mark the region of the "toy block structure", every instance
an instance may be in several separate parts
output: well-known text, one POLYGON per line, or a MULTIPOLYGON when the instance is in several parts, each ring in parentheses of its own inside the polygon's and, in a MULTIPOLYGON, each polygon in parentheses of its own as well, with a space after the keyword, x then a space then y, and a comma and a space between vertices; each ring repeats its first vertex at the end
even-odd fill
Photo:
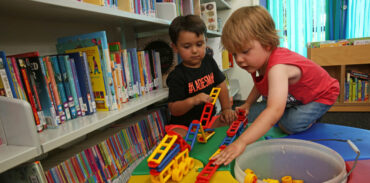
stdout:
POLYGON ((152 183, 163 183, 167 182, 171 178, 175 181, 181 181, 184 175, 186 175, 189 171, 194 165, 194 158, 189 157, 190 145, 186 143, 182 137, 174 132, 171 132, 165 136, 162 140, 157 147, 149 157, 147 161, 148 161, 148 165, 150 169, 150 177, 152 183))
MULTIPOLYGON (((239 111, 237 120, 232 123, 227 132, 227 136, 224 139, 219 148, 210 158, 210 159, 214 156, 221 152, 226 146, 232 143, 236 137, 240 135, 246 125, 247 121, 247 119, 245 116, 245 111, 239 111)), ((218 169, 219 165, 213 165, 213 160, 210 160, 204 169, 200 172, 198 176, 197 175, 196 183, 208 183, 217 169, 218 169)), ((256 177, 251 176, 253 177, 248 178, 248 180, 255 180, 255 182, 251 181, 247 182, 250 183, 254 183, 257 181, 256 177)))

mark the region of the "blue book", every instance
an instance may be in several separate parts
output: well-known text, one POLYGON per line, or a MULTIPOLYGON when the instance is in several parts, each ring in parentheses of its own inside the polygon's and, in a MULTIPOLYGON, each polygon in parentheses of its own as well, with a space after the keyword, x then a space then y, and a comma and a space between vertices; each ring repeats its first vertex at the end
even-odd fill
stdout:
POLYGON ((76 89, 78 99, 80 106, 81 111, 81 115, 84 116, 86 115, 87 107, 82 98, 80 87, 79 80, 77 76, 75 62, 73 58, 69 58, 70 64, 72 71, 73 76, 76 89))
POLYGON ((58 90, 61 102, 63 105, 64 114, 67 120, 71 119, 71 112, 69 106, 67 97, 65 93, 65 89, 63 83, 63 79, 62 74, 59 67, 58 60, 57 56, 52 56, 50 57, 50 61, 51 63, 53 68, 55 81, 57 85, 58 90))
POLYGON ((11 73, 12 73, 10 69, 10 66, 9 66, 7 61, 5 52, 4 51, 0 51, 0 59, 2 59, 3 65, 5 69, 8 80, 12 94, 12 95, 15 99, 17 95, 17 93, 14 86, 13 82, 13 78, 11 73))
POLYGON ((96 112, 96 106, 92 88, 91 84, 90 73, 88 66, 86 55, 84 52, 78 52, 76 53, 72 53, 68 54, 70 58, 73 58, 78 79, 83 102, 86 106, 87 109, 86 114, 88 115, 96 112))
POLYGON ((94 46, 98 46, 101 58, 101 64, 106 92, 108 96, 108 104, 110 110, 114 110, 118 109, 118 107, 116 99, 112 73, 111 62, 109 55, 109 49, 106 35, 106 31, 101 31, 97 32, 85 34, 73 36, 68 37, 58 38, 58 42, 57 47, 58 53, 64 53, 64 51, 77 48, 89 47, 94 46))
POLYGON ((69 78, 67 72, 66 67, 64 63, 66 59, 68 59, 69 58, 64 55, 58 55, 58 62, 60 70, 62 76, 63 84, 68 102, 72 119, 77 118, 78 114, 77 113, 76 104, 73 98, 72 94, 72 90, 69 83, 69 78))
MULTIPOLYGON (((65 66, 68 78, 69 84, 73 99, 77 113, 77 116, 81 116, 82 115, 80 106, 77 94, 76 87, 74 81, 74 79, 71 66, 70 64, 70 60, 68 55, 64 55, 61 57, 65 59, 61 60, 60 59, 61 64, 65 63, 65 66)), ((60 56, 59 58, 61 58, 60 56)))
POLYGON ((126 50, 130 52, 131 65, 133 74, 134 83, 133 81, 133 90, 135 94, 135 97, 141 96, 141 89, 140 73, 138 65, 137 53, 136 48, 131 48, 126 50))

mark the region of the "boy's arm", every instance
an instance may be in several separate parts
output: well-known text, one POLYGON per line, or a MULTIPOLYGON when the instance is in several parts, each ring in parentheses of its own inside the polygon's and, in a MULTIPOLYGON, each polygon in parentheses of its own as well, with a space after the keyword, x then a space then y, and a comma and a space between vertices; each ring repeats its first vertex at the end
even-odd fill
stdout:
POLYGON ((269 79, 269 85, 268 83, 269 91, 267 105, 266 109, 262 111, 252 124, 242 134, 236 141, 231 144, 219 154, 212 159, 216 159, 215 164, 228 164, 243 152, 246 146, 254 142, 263 136, 281 117, 285 109, 288 92, 288 76, 286 71, 284 67, 280 67, 274 66, 269 72, 268 81, 269 79))
POLYGON ((202 103, 211 102, 212 100, 212 98, 208 95, 204 93, 201 93, 197 95, 183 100, 172 102, 171 101, 168 105, 170 111, 173 116, 180 116, 184 114, 190 110, 196 105, 198 105, 202 103))
POLYGON ((252 104, 256 102, 256 101, 261 95, 258 91, 256 87, 254 85, 251 91, 244 104, 239 107, 242 108, 247 111, 248 114, 250 108, 252 104))
POLYGON ((227 89, 226 81, 222 81, 217 87, 218 87, 221 89, 218 97, 220 101, 221 107, 221 121, 227 124, 231 124, 237 117, 235 112, 232 110, 232 106, 230 101, 228 87, 227 89))

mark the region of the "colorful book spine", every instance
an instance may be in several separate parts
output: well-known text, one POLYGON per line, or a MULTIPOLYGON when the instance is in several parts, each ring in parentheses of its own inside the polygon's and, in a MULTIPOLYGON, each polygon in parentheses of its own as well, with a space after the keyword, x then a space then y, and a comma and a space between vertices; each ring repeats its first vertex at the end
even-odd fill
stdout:
POLYGON ((76 114, 75 110, 74 103, 70 103, 68 100, 69 96, 69 88, 66 87, 64 83, 65 81, 65 75, 63 70, 61 66, 60 65, 60 61, 58 61, 58 57, 56 56, 51 56, 50 59, 50 61, 53 67, 52 67, 54 74, 55 81, 58 88, 58 90, 61 102, 63 106, 64 113, 66 117, 66 120, 68 120, 76 118, 76 114))
POLYGON ((10 60, 12 64, 13 70, 14 68, 14 73, 17 83, 19 89, 19 93, 18 91, 20 97, 19 98, 23 100, 27 100, 26 92, 25 92, 23 84, 21 77, 21 73, 15 58, 14 57, 11 57, 7 59, 10 60))
POLYGON ((5 52, 1 51, 0 52, 0 76, 3 80, 4 86, 8 86, 3 88, 5 88, 7 95, 7 96, 12 98, 17 96, 15 88, 13 83, 13 79, 6 57, 5 52), (8 85, 5 84, 8 83, 8 85))
POLYGON ((71 53, 69 54, 70 58, 73 58, 75 63, 76 71, 80 86, 81 93, 84 105, 85 103, 87 108, 86 114, 91 114, 96 112, 96 106, 93 92, 91 84, 90 73, 87 60, 86 53, 82 52, 77 52, 75 53, 71 53))
POLYGON ((101 68, 101 64, 100 60, 99 51, 97 46, 93 46, 91 47, 81 48, 69 50, 66 50, 66 53, 81 52, 85 52, 87 57, 88 64, 90 69, 90 77, 94 94, 94 96, 96 104, 96 109, 100 111, 109 111, 108 102, 108 97, 105 89, 105 85, 103 75, 101 68))
POLYGON ((81 116, 82 115, 80 106, 75 84, 71 66, 69 57, 68 55, 64 55, 64 60, 61 60, 61 64, 65 63, 66 72, 68 77, 70 89, 72 94, 73 100, 76 108, 77 114, 77 116, 81 116))
POLYGON ((78 101, 80 106, 81 114, 83 116, 85 116, 86 115, 87 107, 82 98, 82 94, 81 93, 79 80, 77 76, 75 62, 73 58, 70 58, 69 60, 73 76, 73 80, 74 80, 75 87, 77 94, 78 101))
POLYGON ((35 93, 37 93, 43 114, 44 117, 46 122, 46 126, 44 126, 44 128, 49 127, 53 128, 57 126, 58 126, 59 122, 58 117, 55 110, 54 104, 48 90, 48 86, 45 79, 44 74, 44 70, 43 65, 42 58, 36 57, 29 57, 29 66, 32 77, 34 81, 35 93))

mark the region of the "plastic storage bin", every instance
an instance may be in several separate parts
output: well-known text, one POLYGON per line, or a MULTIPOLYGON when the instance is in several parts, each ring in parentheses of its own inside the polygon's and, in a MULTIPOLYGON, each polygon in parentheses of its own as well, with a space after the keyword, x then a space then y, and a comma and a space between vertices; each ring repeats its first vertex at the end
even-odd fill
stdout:
POLYGON ((346 169, 344 160, 337 152, 323 145, 309 141, 294 139, 270 139, 272 140, 260 141, 252 144, 248 146, 241 156, 236 159, 235 168, 235 177, 239 182, 243 183, 245 175, 244 170, 248 168, 253 170, 259 179, 269 178, 281 180, 281 177, 290 175, 294 179, 304 180, 305 183, 320 183, 318 182, 333 183, 346 182, 346 179, 342 179, 346 176, 346 169))

